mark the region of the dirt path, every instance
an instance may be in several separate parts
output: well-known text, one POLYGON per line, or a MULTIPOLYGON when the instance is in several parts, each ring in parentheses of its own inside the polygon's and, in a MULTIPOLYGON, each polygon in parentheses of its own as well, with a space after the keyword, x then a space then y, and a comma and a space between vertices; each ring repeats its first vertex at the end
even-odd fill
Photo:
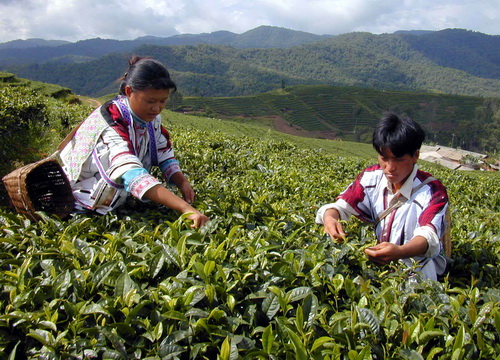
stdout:
POLYGON ((281 117, 278 116, 274 118, 274 126, 277 131, 292 135, 304 137, 308 137, 328 139, 335 139, 337 134, 333 131, 309 131, 302 128, 296 125, 291 124, 285 120, 281 117))
POLYGON ((91 107, 96 108, 100 106, 101 104, 97 99, 80 96, 79 95, 79 99, 84 103, 86 103, 90 105, 91 107))

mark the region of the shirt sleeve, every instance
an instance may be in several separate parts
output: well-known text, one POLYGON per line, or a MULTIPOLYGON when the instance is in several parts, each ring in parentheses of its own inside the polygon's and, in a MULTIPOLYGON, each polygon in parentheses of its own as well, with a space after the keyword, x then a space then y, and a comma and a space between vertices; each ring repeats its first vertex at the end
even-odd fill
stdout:
POLYGON ((351 216, 355 216, 365 222, 373 222, 370 201, 366 193, 365 184, 376 183, 376 178, 370 175, 371 173, 377 167, 370 167, 361 172, 351 184, 338 196, 337 200, 333 203, 322 206, 317 212, 316 221, 319 224, 323 224, 325 211, 331 208, 337 209, 340 215, 340 220, 348 220, 351 216), (365 175, 367 175, 368 180, 365 179, 365 175), (371 176, 375 180, 370 180, 371 176))
POLYGON ((142 200, 143 197, 146 192, 153 187, 162 183, 151 175, 149 173, 146 169, 142 168, 136 168, 126 172, 122 177, 123 182, 126 191, 130 193, 135 197, 142 200))
POLYGON ((324 218, 325 212, 329 209, 336 209, 339 213, 341 220, 348 220, 352 216, 356 216, 360 215, 343 199, 340 199, 336 201, 336 202, 324 205, 318 209, 315 220, 317 224, 324 224, 324 218))
POLYGON ((170 178, 176 173, 181 171, 179 163, 176 159, 171 158, 166 160, 162 162, 159 166, 164 177, 167 181, 168 182, 170 182, 170 178))
POLYGON ((416 236, 420 236, 424 237, 427 241, 428 245, 428 249, 424 255, 425 257, 432 258, 436 256, 440 253, 441 249, 441 245, 440 240, 438 236, 433 227, 429 226, 421 226, 416 228, 413 235, 416 236))
POLYGON ((418 224, 414 231, 414 236, 423 236, 428 241, 428 250, 424 256, 433 258, 440 254, 441 248, 441 243, 440 239, 445 229, 446 225, 444 220, 447 208, 448 208, 448 198, 446 188, 437 179, 428 184, 427 193, 431 195, 428 199, 427 204, 418 218, 418 224))

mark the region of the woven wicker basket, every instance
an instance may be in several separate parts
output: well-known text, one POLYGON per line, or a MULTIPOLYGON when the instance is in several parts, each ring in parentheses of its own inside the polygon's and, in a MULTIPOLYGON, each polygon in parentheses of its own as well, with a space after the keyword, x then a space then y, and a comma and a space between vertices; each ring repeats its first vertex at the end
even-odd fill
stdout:
POLYGON ((34 220, 38 220, 39 218, 35 211, 41 211, 55 215, 62 219, 70 214, 74 206, 74 199, 69 181, 60 164, 54 156, 51 156, 34 163, 29 164, 15 170, 3 177, 2 179, 12 204, 18 212, 25 215, 34 220))

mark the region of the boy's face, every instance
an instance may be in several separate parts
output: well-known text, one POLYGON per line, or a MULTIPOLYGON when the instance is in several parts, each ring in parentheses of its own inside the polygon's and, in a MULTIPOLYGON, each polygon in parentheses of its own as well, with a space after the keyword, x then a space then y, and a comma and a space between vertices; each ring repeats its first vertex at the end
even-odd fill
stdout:
POLYGON ((419 150, 412 156, 407 154, 403 156, 399 157, 394 156, 394 155, 389 148, 383 152, 385 153, 378 155, 378 160, 379 164, 383 170, 385 175, 387 179, 393 186, 393 190, 396 191, 400 189, 406 180, 413 170, 414 164, 416 164, 419 156, 419 150))

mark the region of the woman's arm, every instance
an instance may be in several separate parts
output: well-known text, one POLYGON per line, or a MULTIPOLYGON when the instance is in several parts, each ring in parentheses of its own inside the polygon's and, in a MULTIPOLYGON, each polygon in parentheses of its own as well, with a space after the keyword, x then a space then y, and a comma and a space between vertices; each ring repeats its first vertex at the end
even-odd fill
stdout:
POLYGON ((158 184, 147 191, 144 195, 144 197, 150 200, 155 202, 166 206, 174 210, 178 211, 182 213, 193 213, 187 217, 193 221, 192 228, 198 228, 204 225, 208 221, 208 217, 198 211, 185 201, 170 191, 162 185, 158 184))
POLYGON ((171 181, 178 187, 182 194, 184 199, 187 203, 191 204, 194 202, 195 194, 195 193, 190 184, 188 180, 185 176, 181 171, 175 173, 170 177, 170 181, 171 181))

